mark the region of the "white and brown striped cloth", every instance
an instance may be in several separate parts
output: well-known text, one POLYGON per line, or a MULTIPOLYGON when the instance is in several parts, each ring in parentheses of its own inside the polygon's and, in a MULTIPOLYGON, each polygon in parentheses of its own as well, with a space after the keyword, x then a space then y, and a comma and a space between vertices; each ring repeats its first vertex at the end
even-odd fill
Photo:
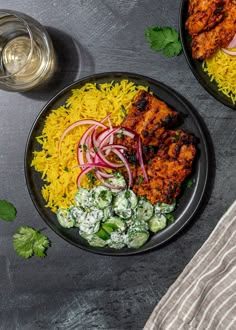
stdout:
POLYGON ((192 259, 175 282, 170 288, 155 308, 145 326, 143 330, 190 330, 194 329, 201 330, 236 330, 236 200, 220 220, 208 239, 192 259))

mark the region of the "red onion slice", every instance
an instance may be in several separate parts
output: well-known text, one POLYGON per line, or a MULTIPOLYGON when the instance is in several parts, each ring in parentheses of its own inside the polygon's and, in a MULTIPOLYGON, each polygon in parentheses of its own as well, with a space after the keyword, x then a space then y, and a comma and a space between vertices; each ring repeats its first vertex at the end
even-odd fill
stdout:
POLYGON ((141 168, 143 173, 145 182, 148 182, 148 178, 145 168, 143 160, 142 152, 142 148, 141 139, 139 136, 138 141, 138 146, 137 155, 139 162, 141 168))
POLYGON ((61 145, 61 144, 66 135, 72 130, 76 127, 83 125, 97 125, 103 128, 107 128, 107 126, 106 126, 100 122, 92 119, 87 119, 83 120, 79 120, 73 123, 66 128, 62 134, 59 141, 59 145, 58 147, 60 151, 61 145))
POLYGON ((236 51, 231 51, 228 49, 222 48, 222 51, 227 54, 232 56, 236 56, 236 51))
POLYGON ((228 49, 233 48, 235 48, 236 46, 236 32, 233 38, 226 48, 228 49))
POLYGON ((132 186, 133 180, 131 169, 129 164, 127 160, 123 154, 118 150, 117 149, 113 149, 112 152, 116 154, 122 161, 127 170, 128 174, 128 188, 130 188, 132 186))
POLYGON ((99 173, 96 173, 96 176, 99 181, 105 186, 108 188, 112 189, 119 190, 125 189, 125 185, 123 188, 122 186, 120 187, 115 186, 111 184, 102 178, 99 173))

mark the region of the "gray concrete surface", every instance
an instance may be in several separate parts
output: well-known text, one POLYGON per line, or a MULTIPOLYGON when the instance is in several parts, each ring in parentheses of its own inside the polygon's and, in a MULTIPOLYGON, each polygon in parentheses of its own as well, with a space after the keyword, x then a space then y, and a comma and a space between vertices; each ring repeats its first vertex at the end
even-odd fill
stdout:
POLYGON ((83 330, 117 330, 142 329, 154 307, 208 237, 220 218, 235 198, 236 186, 235 166, 236 160, 236 112, 221 104, 210 96, 197 81, 190 70, 183 54, 177 57, 166 59, 161 54, 151 51, 144 37, 144 28, 155 25, 178 27, 180 0, 128 0, 77 0, 27 1, 1 0, 1 7, 21 11, 31 15, 47 27, 55 44, 61 66, 57 72, 51 88, 42 92, 14 93, 0 91, 0 199, 6 199, 15 204, 18 212, 16 221, 12 223, 0 222, 0 330, 46 330, 50 329, 83 330), (63 87, 75 80, 91 74, 106 71, 128 71, 146 75, 162 82, 179 92, 198 110, 208 129, 213 143, 216 162, 210 175, 214 176, 214 183, 207 204, 197 219, 167 244, 146 254, 127 257, 116 257, 102 256, 86 252, 70 245, 59 237, 49 228, 44 231, 53 243, 45 259, 34 258, 24 260, 15 255, 12 244, 12 236, 19 225, 28 225, 38 228, 46 226, 32 204, 26 185, 24 174, 24 150, 28 134, 37 115, 48 99, 63 87))

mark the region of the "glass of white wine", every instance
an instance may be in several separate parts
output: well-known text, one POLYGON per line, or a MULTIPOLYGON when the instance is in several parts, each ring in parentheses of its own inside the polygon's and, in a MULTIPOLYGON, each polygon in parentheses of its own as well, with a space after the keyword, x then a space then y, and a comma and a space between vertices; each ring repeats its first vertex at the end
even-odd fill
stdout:
POLYGON ((53 47, 52 42, 46 30, 41 24, 31 17, 20 12, 9 10, 0 10, 0 89, 11 91, 26 91, 48 82, 55 70, 56 63, 56 59, 53 47))

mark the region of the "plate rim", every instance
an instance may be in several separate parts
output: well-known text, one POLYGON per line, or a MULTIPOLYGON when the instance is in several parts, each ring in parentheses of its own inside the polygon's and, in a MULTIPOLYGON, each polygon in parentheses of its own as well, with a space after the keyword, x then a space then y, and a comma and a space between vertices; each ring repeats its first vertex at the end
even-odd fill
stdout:
MULTIPOLYGON (((36 117, 29 131, 25 147, 24 158, 24 172, 28 191, 34 206, 40 216, 49 227, 60 237, 69 243, 83 250, 97 254, 113 256, 126 256, 135 255, 147 252, 161 246, 168 241, 169 241, 181 231, 191 220, 199 209, 203 201, 206 191, 209 179, 209 168, 210 164, 209 149, 209 144, 206 138, 207 134, 209 134, 200 115, 192 104, 187 99, 172 88, 157 80, 144 75, 131 72, 121 71, 109 71, 107 72, 96 73, 81 78, 74 81, 59 91, 54 96, 50 98, 42 108, 36 117), (64 94, 71 91, 73 87, 79 84, 82 84, 89 80, 93 80, 105 78, 111 76, 115 76, 116 78, 129 77, 132 79, 141 79, 162 88, 167 92, 171 91, 171 95, 190 110, 191 115, 194 119, 194 123, 197 127, 203 138, 201 141, 206 157, 205 162, 205 175, 200 196, 197 203, 195 203, 195 207, 191 212, 191 214, 177 229, 170 231, 171 227, 167 227, 162 233, 166 233, 167 228, 170 233, 160 242, 151 246, 144 245, 140 249, 124 251, 120 250, 108 251, 102 251, 98 248, 87 246, 74 242, 63 234, 53 226, 53 222, 44 215, 35 200, 30 182, 28 164, 27 159, 29 147, 34 129, 42 115, 46 112, 53 110, 48 109, 52 104, 55 101, 64 94)), ((32 171, 37 172, 33 169, 32 171)))
POLYGON ((193 59, 189 54, 188 49, 188 43, 184 35, 188 33, 185 28, 184 22, 183 21, 184 11, 185 7, 189 1, 190 0, 181 0, 181 2, 179 10, 179 24, 178 22, 179 29, 180 39, 182 46, 184 55, 187 63, 191 71, 196 79, 205 90, 216 100, 220 103, 224 105, 232 110, 236 110, 236 103, 235 105, 231 102, 224 98, 224 94, 219 91, 218 92, 222 94, 215 93, 214 91, 198 73, 193 64, 193 63, 197 63, 198 61, 193 59))

